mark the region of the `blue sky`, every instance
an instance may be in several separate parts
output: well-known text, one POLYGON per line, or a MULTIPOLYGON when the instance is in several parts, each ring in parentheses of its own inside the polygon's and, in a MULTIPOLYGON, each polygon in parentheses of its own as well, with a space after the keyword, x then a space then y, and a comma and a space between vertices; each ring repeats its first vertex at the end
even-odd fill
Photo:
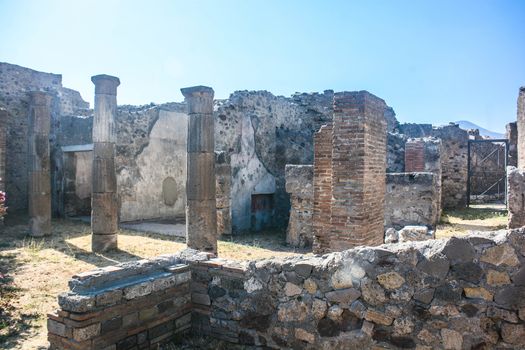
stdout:
POLYGON ((179 88, 199 84, 213 86, 217 98, 226 98, 234 90, 268 90, 276 94, 288 96, 295 92, 334 90, 367 90, 384 99, 394 108, 401 122, 424 122, 438 124, 465 119, 495 131, 503 131, 505 123, 515 120, 518 87, 525 84, 525 0, 473 1, 378 1, 194 0, 139 1, 127 0, 83 1, 63 0, 0 0, 0 61, 18 64, 38 70, 63 74, 63 85, 80 91, 85 99, 92 102, 93 86, 89 77, 102 73, 117 75, 122 81, 118 94, 118 104, 139 104, 182 101, 179 88))

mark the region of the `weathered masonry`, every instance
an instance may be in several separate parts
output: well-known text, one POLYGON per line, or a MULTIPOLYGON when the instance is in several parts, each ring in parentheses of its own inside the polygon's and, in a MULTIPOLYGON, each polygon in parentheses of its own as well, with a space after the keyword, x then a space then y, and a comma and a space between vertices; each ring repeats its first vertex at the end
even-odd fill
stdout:
POLYGON ((6 151, 7 143, 7 130, 6 126, 7 120, 7 110, 0 108, 0 191, 5 192, 6 188, 5 187, 6 165, 6 157, 7 149, 6 151))
POLYGON ((120 84, 119 78, 107 75, 98 75, 91 78, 95 86, 95 112, 93 122, 93 147, 92 206, 91 226, 92 230, 92 249, 95 253, 117 248, 118 214, 118 196, 115 163, 115 144, 116 140, 115 117, 117 104, 116 99, 117 88, 120 84))
POLYGON ((214 93, 212 88, 203 86, 180 89, 187 102, 188 106, 187 176, 186 189, 187 200, 186 217, 186 241, 188 247, 213 254, 217 254, 217 216, 216 193, 214 139, 213 99, 214 93))
POLYGON ((271 348, 332 349, 414 348, 419 349, 525 348, 525 232, 520 229, 476 234, 467 237, 357 248, 325 255, 263 260, 242 264, 221 259, 209 259, 209 255, 191 250, 172 255, 99 269, 73 276, 70 282, 70 291, 59 296, 60 309, 48 317, 50 349, 122 349, 133 348, 154 349, 177 333, 190 332, 198 336, 207 335, 233 343, 271 348))
POLYGON ((314 252, 339 251, 358 245, 377 245, 383 243, 384 223, 384 206, 386 163, 386 122, 384 116, 386 105, 384 101, 365 91, 335 93, 334 98, 334 115, 331 129, 323 128, 316 136, 314 166, 314 221, 316 225, 314 229, 315 241, 314 252))
POLYGON ((517 139, 518 150, 517 154, 518 160, 518 168, 511 166, 507 167, 508 217, 508 228, 517 228, 525 226, 525 147, 525 87, 520 87, 517 103, 517 128, 518 132, 517 139))
POLYGON ((29 222, 31 236, 39 237, 51 234, 51 174, 50 153, 49 138, 51 118, 51 112, 50 108, 51 96, 44 92, 35 91, 30 93, 29 119, 28 123, 29 127, 29 148, 28 196, 30 223, 29 222))

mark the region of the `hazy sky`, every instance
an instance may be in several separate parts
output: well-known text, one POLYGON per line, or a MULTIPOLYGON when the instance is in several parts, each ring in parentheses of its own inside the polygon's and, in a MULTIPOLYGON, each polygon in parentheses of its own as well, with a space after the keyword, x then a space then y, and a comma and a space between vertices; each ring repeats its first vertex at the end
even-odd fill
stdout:
POLYGON ((43 71, 63 74, 63 85, 80 91, 85 100, 92 102, 94 88, 90 80, 91 75, 103 73, 119 76, 121 83, 118 92, 118 104, 142 104, 183 100, 180 87, 202 84, 214 87, 217 98, 226 98, 234 90, 268 90, 275 94, 288 96, 295 92, 310 92, 326 90, 367 90, 382 98, 395 109, 400 121, 442 123, 465 119, 495 131, 503 131, 505 123, 516 119, 516 102, 519 85, 525 85, 525 0, 471 1, 401 1, 395 0, 367 1, 211 0, 157 1, 105 0, 101 1, 47 0, 0 0, 0 60, 43 71))

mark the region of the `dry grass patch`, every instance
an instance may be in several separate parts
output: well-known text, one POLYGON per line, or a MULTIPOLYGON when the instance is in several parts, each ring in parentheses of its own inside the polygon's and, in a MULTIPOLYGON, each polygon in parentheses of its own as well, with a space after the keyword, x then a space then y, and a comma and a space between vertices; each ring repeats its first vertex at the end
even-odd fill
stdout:
MULTIPOLYGON (((177 252, 187 247, 183 239, 175 237, 124 230, 119 231, 119 250, 102 254, 92 254, 90 246, 91 242, 89 225, 81 222, 66 220, 54 220, 52 236, 44 238, 29 238, 26 218, 11 218, 12 225, 0 227, 0 348, 21 349, 47 349, 46 314, 58 307, 56 300, 59 293, 68 290, 67 283, 72 275, 95 268, 177 252)), ((269 231, 233 237, 219 241, 219 255, 223 258, 241 260, 288 256, 306 252, 286 247, 283 233, 269 231)))
POLYGON ((474 207, 462 209, 444 211, 436 232, 436 238, 445 238, 455 236, 461 236, 466 235, 473 231, 492 231, 501 229, 505 229, 508 221, 507 214, 507 210, 497 207, 490 207, 474 207))

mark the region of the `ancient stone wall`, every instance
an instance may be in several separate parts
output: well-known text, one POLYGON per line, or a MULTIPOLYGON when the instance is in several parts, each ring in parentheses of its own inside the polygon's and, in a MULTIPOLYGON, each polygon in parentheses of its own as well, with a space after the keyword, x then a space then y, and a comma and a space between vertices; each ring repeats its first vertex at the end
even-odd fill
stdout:
POLYGON ((239 91, 232 94, 229 99, 216 101, 215 115, 216 127, 216 150, 226 152, 231 156, 232 176, 232 232, 241 232, 260 227, 256 221, 258 216, 252 214, 252 196, 267 195, 272 198, 273 208, 269 209, 271 220, 266 227, 285 227, 288 221, 289 197, 285 190, 285 164, 313 164, 313 135, 320 126, 331 120, 333 91, 326 91, 322 94, 297 94, 289 98, 274 95, 265 91, 239 91))
POLYGON ((50 340, 60 349, 75 343, 70 339, 75 336, 84 343, 82 349, 102 349, 93 345, 110 338, 120 342, 126 332, 133 347, 139 339, 159 339, 175 330, 184 329, 177 320, 188 322, 184 301, 188 294, 187 282, 176 285, 185 272, 174 275, 168 266, 180 263, 191 265, 191 332, 197 336, 208 335, 234 343, 272 348, 331 349, 417 348, 422 349, 524 348, 525 341, 525 232, 521 229, 473 234, 468 237, 384 245, 377 247, 361 247, 322 256, 309 256, 253 261, 246 265, 220 259, 194 258, 196 251, 186 252, 139 264, 148 264, 153 270, 168 274, 166 278, 142 270, 133 264, 108 268, 76 277, 70 285, 74 291, 60 297, 61 311, 49 317, 50 340), (90 292, 75 287, 89 280, 93 274, 113 281, 103 292, 97 285, 90 292), (124 324, 124 320, 137 319, 146 327, 127 326, 122 330, 108 330, 124 324), (127 271, 144 276, 138 281, 126 276, 127 271), (165 297, 160 297, 155 286, 164 286, 165 297), (103 328, 108 329, 106 338, 101 334, 103 328), (149 324, 166 326, 150 329, 149 324), (171 293, 183 293, 173 298, 171 293), (108 306, 122 302, 123 306, 108 306), (112 310, 123 310, 116 314, 112 310))
POLYGON ((405 135, 410 138, 420 138, 430 136, 432 135, 432 128, 433 130, 432 124, 426 124, 408 123, 404 123, 397 126, 400 133, 405 135))
POLYGON ((462 208, 466 206, 467 200, 467 193, 468 161, 467 157, 468 147, 468 133, 456 124, 449 124, 449 125, 433 128, 431 136, 442 140, 441 166, 442 168, 442 208, 462 208))
POLYGON ((508 194, 507 198, 508 216, 509 219, 508 224, 508 228, 517 228, 525 226, 525 170, 513 167, 507 167, 507 177, 508 194))
POLYGON ((387 173, 386 180, 385 211, 385 228, 391 228, 400 229, 405 226, 412 225, 423 225, 433 229, 438 222, 440 213, 439 202, 440 193, 436 174, 428 172, 408 172, 406 173, 387 173))
POLYGON ((509 141, 508 146, 508 166, 512 166, 517 167, 518 159, 518 150, 517 146, 518 138, 517 122, 511 122, 506 125, 506 138, 509 141))
POLYGON ((401 172, 405 171, 405 145, 407 138, 405 134, 394 133, 388 132, 387 137, 387 165, 386 172, 401 172))
POLYGON ((161 105, 148 105, 139 107, 129 106, 120 106, 117 111, 116 123, 117 133, 117 153, 116 160, 118 185, 121 203, 120 216, 121 221, 130 221, 144 219, 165 219, 184 216, 186 201, 185 189, 186 175, 186 158, 187 116, 185 103, 169 103, 161 105))
MULTIPOLYGON (((13 210, 28 210, 28 127, 29 91, 46 91, 52 95, 51 108, 51 130, 50 139, 52 152, 51 161, 52 176, 54 179, 54 170, 57 166, 53 152, 54 145, 58 136, 54 131, 58 130, 60 123, 61 116, 76 113, 89 107, 88 103, 82 100, 78 92, 62 87, 62 79, 61 75, 40 72, 30 69, 6 63, 0 63, 0 103, 8 112, 7 122, 5 123, 7 131, 7 144, 6 161, 7 165, 6 178, 6 189, 8 201, 7 205, 13 210)), ((52 197, 55 198, 57 187, 53 187, 52 197)), ((58 202, 54 200, 54 206, 56 211, 58 202)))
POLYGON ((525 85, 524 87, 520 87, 517 102, 517 130, 518 134, 517 136, 518 158, 518 167, 524 169, 525 167, 525 106, 525 85))
POLYGON ((313 186, 313 165, 286 165, 285 175, 286 181, 286 190, 290 195, 291 204, 290 217, 287 229, 286 240, 287 244, 297 247, 302 247, 311 246, 313 242, 313 228, 312 224, 313 212, 313 199, 314 195, 313 186))

